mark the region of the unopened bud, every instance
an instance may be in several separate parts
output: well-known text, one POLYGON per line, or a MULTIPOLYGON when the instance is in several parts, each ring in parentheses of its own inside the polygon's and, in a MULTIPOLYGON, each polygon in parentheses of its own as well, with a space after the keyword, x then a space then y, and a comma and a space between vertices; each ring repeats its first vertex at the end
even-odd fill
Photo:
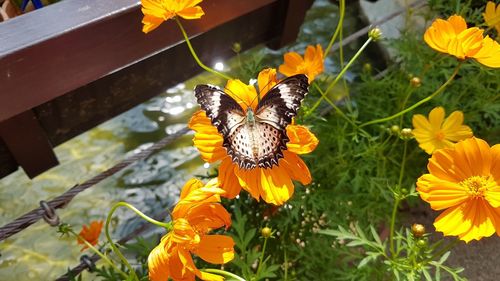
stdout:
POLYGON ((395 134, 398 134, 400 131, 400 127, 397 125, 392 125, 390 128, 391 132, 395 134))
POLYGON ((372 65, 369 63, 365 63, 363 66, 362 71, 363 69, 363 72, 367 73, 371 73, 372 71, 372 65))
POLYGON ((406 139, 411 139, 413 136, 412 129, 408 128, 402 128, 400 134, 401 134, 401 138, 406 139))
POLYGON ((374 41, 378 41, 382 36, 382 31, 377 27, 375 27, 368 32, 368 36, 374 41))
POLYGON ((426 246, 427 245, 427 241, 424 239, 419 239, 417 242, 417 246, 421 248, 426 246))
POLYGON ((233 42, 232 50, 236 53, 240 53, 242 48, 240 43, 236 42, 234 44, 233 42))
POLYGON ((415 88, 417 88, 421 86, 421 79, 418 77, 415 76, 410 79, 410 85, 415 88))
POLYGON ((271 237, 272 233, 272 229, 268 227, 265 227, 261 229, 261 234, 264 238, 268 238, 271 237))
POLYGON ((417 237, 422 237, 426 232, 426 231, 425 227, 421 224, 418 224, 416 223, 412 225, 411 230, 414 236, 417 237))

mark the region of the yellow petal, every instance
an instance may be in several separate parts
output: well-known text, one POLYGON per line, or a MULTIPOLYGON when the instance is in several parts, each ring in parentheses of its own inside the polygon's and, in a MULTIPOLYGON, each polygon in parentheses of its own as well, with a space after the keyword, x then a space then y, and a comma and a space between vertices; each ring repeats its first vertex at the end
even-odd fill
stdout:
POLYGON ((429 114, 429 123, 430 123, 432 128, 435 129, 441 128, 441 126, 443 122, 445 114, 444 108, 442 107, 437 107, 433 109, 432 109, 430 113, 429 114))
POLYGON ((204 260, 210 263, 215 264, 222 264, 226 263, 230 261, 234 258, 234 248, 235 243, 231 237, 223 235, 206 235, 201 239, 197 249, 196 249, 194 253, 204 260))
POLYGON ((254 111, 257 105, 257 93, 255 87, 252 85, 248 85, 244 83, 237 79, 233 79, 227 81, 226 88, 226 93, 239 103, 238 104, 244 109, 245 109, 251 106, 254 111))
POLYGON ((288 125, 286 129, 287 136, 291 140, 287 143, 287 147, 290 152, 301 154, 306 154, 314 151, 317 146, 319 141, 313 133, 311 133, 307 127, 298 125, 288 125))
POLYGON ((469 197, 469 196, 463 187, 456 183, 440 179, 431 174, 427 174, 420 177, 417 182, 417 189, 422 199, 430 204, 432 209, 436 210, 440 210, 456 206, 464 203, 469 197))
POLYGON ((500 44, 492 39, 487 35, 483 40, 482 48, 472 57, 480 63, 486 66, 494 68, 500 68, 500 44))
POLYGON ((287 201, 293 194, 294 190, 294 186, 292 181, 290 177, 283 166, 275 166, 270 169, 260 169, 260 194, 263 200, 268 203, 277 205, 281 205, 287 201))

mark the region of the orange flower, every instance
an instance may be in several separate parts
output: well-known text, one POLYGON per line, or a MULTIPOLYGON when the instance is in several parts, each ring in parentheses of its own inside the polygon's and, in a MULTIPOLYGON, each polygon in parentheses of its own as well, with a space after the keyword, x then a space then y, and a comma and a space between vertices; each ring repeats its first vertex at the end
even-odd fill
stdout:
POLYGON ((467 24, 461 16, 453 15, 446 20, 436 19, 426 31, 424 35, 425 42, 433 49, 440 52, 449 54, 454 56, 461 60, 469 58, 473 58, 483 65, 496 68, 500 66, 500 45, 488 36, 483 38, 483 30, 476 27, 467 28, 467 24))
POLYGON ((307 47, 303 59, 299 54, 295 52, 289 52, 284 55, 284 64, 279 66, 279 72, 287 76, 292 76, 298 74, 305 74, 308 78, 310 84, 316 76, 323 72, 324 67, 324 63, 323 52, 321 45, 317 44, 315 49, 315 47, 311 45, 307 47))
POLYGON ((234 242, 232 238, 224 235, 208 235, 209 231, 224 227, 228 228, 231 223, 230 214, 220 205, 220 195, 225 192, 217 186, 217 179, 212 180, 205 185, 199 180, 191 179, 184 187, 181 193, 181 199, 172 212, 172 218, 173 230, 163 237, 160 242, 151 252, 148 258, 149 277, 151 281, 166 280, 170 277, 174 280, 195 280, 195 276, 203 280, 224 280, 221 276, 201 271, 195 267, 191 254, 195 254, 205 261, 215 264, 224 264, 234 259, 234 242))
MULTIPOLYGON (((299 181, 303 184, 309 184, 311 180, 311 175, 306 165, 297 154, 306 154, 314 150, 318 144, 318 140, 306 127, 297 125, 288 125, 286 131, 290 140, 287 144, 287 148, 284 152, 284 157, 279 160, 278 165, 271 168, 240 169, 238 165, 233 162, 223 146, 223 137, 218 133, 217 128, 213 126, 204 111, 199 111, 194 114, 189 123, 189 127, 196 132, 193 141, 205 161, 211 163, 221 160, 219 171, 219 183, 226 192, 224 196, 230 198, 236 197, 242 188, 249 192, 257 201, 261 197, 268 203, 281 205, 292 196, 294 189, 293 180, 299 181)), ((246 110, 250 104, 254 111, 257 106, 257 93, 254 86, 245 84, 238 80, 229 80, 226 86, 227 92, 246 110)), ((269 89, 277 83, 275 69, 265 69, 259 73, 258 84, 261 96, 265 95, 269 89)))
MULTIPOLYGON (((79 234, 79 236, 92 245, 95 246, 98 242, 99 237, 102 229, 103 223, 103 221, 93 221, 88 225, 90 226, 84 225, 83 226, 83 227, 79 234)), ((84 245, 81 251, 85 250, 88 247, 82 239, 78 238, 76 243, 84 245)))
POLYGON ((490 28, 494 28, 496 29, 498 34, 500 35, 500 4, 496 6, 494 2, 490 1, 488 1, 486 6, 485 11, 483 14, 484 19, 486 23, 490 28))
POLYGON ((203 0, 141 0, 142 7, 142 11, 144 15, 142 22, 144 24, 142 32, 147 33, 157 28, 162 22, 177 16, 179 16, 185 19, 197 19, 204 15, 204 12, 200 6, 196 6, 203 0))
POLYGON ((467 126, 463 124, 464 119, 462 111, 454 111, 445 119, 445 111, 443 107, 435 107, 429 114, 429 119, 420 114, 414 115, 412 119, 413 127, 412 133, 422 149, 429 154, 432 154, 435 150, 443 148, 451 147, 457 142, 473 136, 472 130, 467 126))
POLYGON ((468 242, 474 239, 478 240, 491 235, 496 232, 500 237, 500 145, 490 146, 483 140, 472 137, 458 143, 452 148, 448 148, 436 151, 429 161, 428 167, 429 173, 420 177, 417 182, 417 190, 423 200, 429 203, 433 210, 446 210, 436 218, 434 225, 437 231, 443 232, 444 235, 457 236, 462 240, 468 242))

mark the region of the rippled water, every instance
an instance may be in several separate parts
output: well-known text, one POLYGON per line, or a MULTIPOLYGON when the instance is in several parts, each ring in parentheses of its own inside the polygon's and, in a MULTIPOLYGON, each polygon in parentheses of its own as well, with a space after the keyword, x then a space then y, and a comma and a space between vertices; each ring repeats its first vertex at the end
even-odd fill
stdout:
MULTIPOLYGON (((53 198, 78 183, 82 182, 103 171, 139 149, 149 146, 166 135, 171 134, 184 127, 191 114, 198 108, 192 90, 196 84, 205 83, 217 84, 215 78, 208 74, 202 74, 173 88, 103 124, 61 145, 55 149, 58 158, 62 164, 44 173, 33 180, 29 180, 22 171, 17 171, 0 181, 0 224, 4 225, 20 215, 38 206, 39 200, 53 198)), ((115 202, 125 200, 149 215, 159 214, 177 199, 179 190, 187 179, 196 175, 206 175, 213 168, 203 163, 191 141, 192 135, 188 134, 146 160, 135 164, 80 194, 65 208, 57 212, 63 221, 75 226, 76 231, 91 220, 100 219, 104 220, 111 205, 115 202)), ((73 239, 59 237, 55 229, 40 221, 24 231, 0 243, 0 280, 51 280, 64 273, 68 267, 73 267, 78 263, 81 252, 73 239)), ((317 1, 308 14, 306 22, 303 26, 298 42, 279 51, 272 51, 264 47, 258 47, 243 54, 243 62, 263 56, 267 65, 277 66, 281 63, 283 51, 294 50, 302 53, 308 43, 318 43, 326 46, 337 21, 336 15, 337 8, 325 0, 317 1)), ((120 219, 117 229, 114 233, 115 237, 121 237, 136 228, 139 220, 132 212, 122 211, 117 213, 120 219)), ((354 29, 357 19, 353 17, 346 21, 346 29, 354 29)), ((335 70, 336 64, 329 58, 326 63, 327 70, 335 70)), ((225 65, 239 65, 234 58, 225 65)))

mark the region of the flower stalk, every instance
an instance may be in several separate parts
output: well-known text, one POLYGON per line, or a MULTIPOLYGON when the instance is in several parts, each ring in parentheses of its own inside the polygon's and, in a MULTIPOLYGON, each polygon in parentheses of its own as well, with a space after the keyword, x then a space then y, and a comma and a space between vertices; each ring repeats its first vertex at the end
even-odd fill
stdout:
POLYGON ((203 64, 197 55, 195 51, 183 26, 178 18, 176 16, 175 21, 179 27, 179 28, 192 55, 198 65, 206 71, 216 75, 226 80, 231 80, 232 78, 225 74, 217 71, 203 64))
POLYGON ((415 109, 421 105, 431 100, 442 92, 443 92, 446 87, 450 84, 458 73, 459 70, 463 62, 464 61, 460 61, 447 81, 443 84, 434 92, 430 95, 421 100, 409 107, 397 113, 387 117, 373 120, 369 121, 358 126, 361 128, 366 126, 384 122, 388 121, 403 115, 406 113, 411 111, 415 109))

